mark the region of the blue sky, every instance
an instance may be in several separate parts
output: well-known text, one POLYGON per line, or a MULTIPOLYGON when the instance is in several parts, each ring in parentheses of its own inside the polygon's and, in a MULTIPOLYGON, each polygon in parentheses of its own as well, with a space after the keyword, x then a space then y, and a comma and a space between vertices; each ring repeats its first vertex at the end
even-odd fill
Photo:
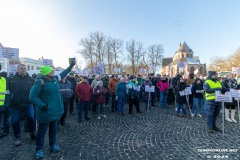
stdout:
MULTIPOLYGON (((77 56, 76 52, 79 48, 78 43, 80 39, 88 36, 89 32, 99 31, 108 36, 121 39, 125 42, 134 39, 143 43, 145 47, 154 44, 162 44, 165 50, 164 57, 172 57, 179 46, 179 43, 185 41, 194 52, 195 56, 200 56, 201 62, 209 64, 211 58, 215 56, 228 56, 234 53, 240 46, 239 39, 240 31, 239 27, 240 23, 239 19, 240 15, 240 1, 236 0, 140 0, 0 0, 0 17, 1 21, 0 30, 0 43, 7 47, 19 48, 21 57, 39 58, 42 56, 45 58, 52 58, 56 66, 66 67, 68 63, 67 57, 77 56)), ((79 61, 84 62, 84 60, 79 61)))

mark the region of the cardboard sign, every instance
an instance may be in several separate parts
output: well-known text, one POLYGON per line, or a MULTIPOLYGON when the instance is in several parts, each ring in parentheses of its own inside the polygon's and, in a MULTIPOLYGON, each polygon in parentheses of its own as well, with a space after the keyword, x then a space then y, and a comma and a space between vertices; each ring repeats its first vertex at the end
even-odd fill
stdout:
POLYGON ((232 97, 231 92, 227 92, 224 94, 223 94, 219 91, 214 92, 216 93, 216 97, 215 101, 220 102, 232 102, 232 97))
POLYGON ((232 89, 230 89, 230 91, 232 95, 232 97, 236 98, 240 98, 240 90, 232 89))
POLYGON ((148 85, 146 85, 145 88, 145 92, 155 92, 155 86, 151 86, 151 87, 148 85))

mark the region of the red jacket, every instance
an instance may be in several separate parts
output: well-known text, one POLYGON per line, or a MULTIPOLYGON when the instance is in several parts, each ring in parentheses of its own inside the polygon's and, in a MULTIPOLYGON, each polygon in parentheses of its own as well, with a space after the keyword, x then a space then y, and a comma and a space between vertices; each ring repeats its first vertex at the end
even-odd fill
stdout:
POLYGON ((113 78, 113 80, 112 78, 109 82, 108 87, 110 91, 111 95, 115 95, 115 90, 118 83, 118 80, 117 80, 113 78))
POLYGON ((75 92, 78 98, 79 103, 81 101, 91 101, 91 87, 89 83, 87 82, 85 83, 81 82, 83 83, 79 83, 76 88, 75 92))
POLYGON ((104 104, 105 102, 105 94, 107 93, 107 89, 104 87, 101 88, 98 86, 94 88, 93 93, 95 101, 97 104, 104 104))

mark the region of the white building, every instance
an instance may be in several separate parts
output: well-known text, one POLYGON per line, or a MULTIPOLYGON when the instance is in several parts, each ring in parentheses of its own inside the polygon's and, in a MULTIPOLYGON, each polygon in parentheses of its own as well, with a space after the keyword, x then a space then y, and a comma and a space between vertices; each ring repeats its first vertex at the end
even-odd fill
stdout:
POLYGON ((26 65, 27 71, 32 70, 39 70, 43 65, 44 67, 44 64, 42 60, 41 59, 39 60, 35 60, 30 58, 24 57, 20 58, 20 60, 21 64, 25 64, 26 65))

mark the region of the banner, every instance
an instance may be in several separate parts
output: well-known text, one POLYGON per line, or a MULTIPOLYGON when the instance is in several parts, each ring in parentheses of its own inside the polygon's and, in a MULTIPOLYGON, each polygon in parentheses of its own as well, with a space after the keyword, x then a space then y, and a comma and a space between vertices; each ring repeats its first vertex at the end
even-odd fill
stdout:
POLYGON ((156 71, 156 66, 152 65, 151 67, 150 65, 150 70, 155 71, 156 71))
POLYGON ((186 87, 183 91, 179 91, 180 95, 180 96, 191 95, 192 94, 191 89, 191 87, 186 87))
POLYGON ((143 68, 140 68, 139 71, 141 74, 147 74, 147 70, 143 68))
POLYGON ((114 72, 116 73, 120 73, 121 69, 119 68, 114 68, 114 72))
POLYGON ((94 67, 93 70, 93 74, 96 75, 100 75, 104 74, 104 69, 99 67, 94 67))
POLYGON ((88 75, 90 71, 90 69, 86 68, 85 67, 83 71, 82 72, 83 77, 84 76, 88 76, 88 75))
POLYGON ((240 90, 232 89, 230 89, 230 90, 232 97, 236 98, 240 98, 240 90))
POLYGON ((216 97, 215 101, 220 102, 232 102, 232 97, 231 92, 227 92, 224 94, 223 94, 219 91, 214 92, 216 93, 216 97))

